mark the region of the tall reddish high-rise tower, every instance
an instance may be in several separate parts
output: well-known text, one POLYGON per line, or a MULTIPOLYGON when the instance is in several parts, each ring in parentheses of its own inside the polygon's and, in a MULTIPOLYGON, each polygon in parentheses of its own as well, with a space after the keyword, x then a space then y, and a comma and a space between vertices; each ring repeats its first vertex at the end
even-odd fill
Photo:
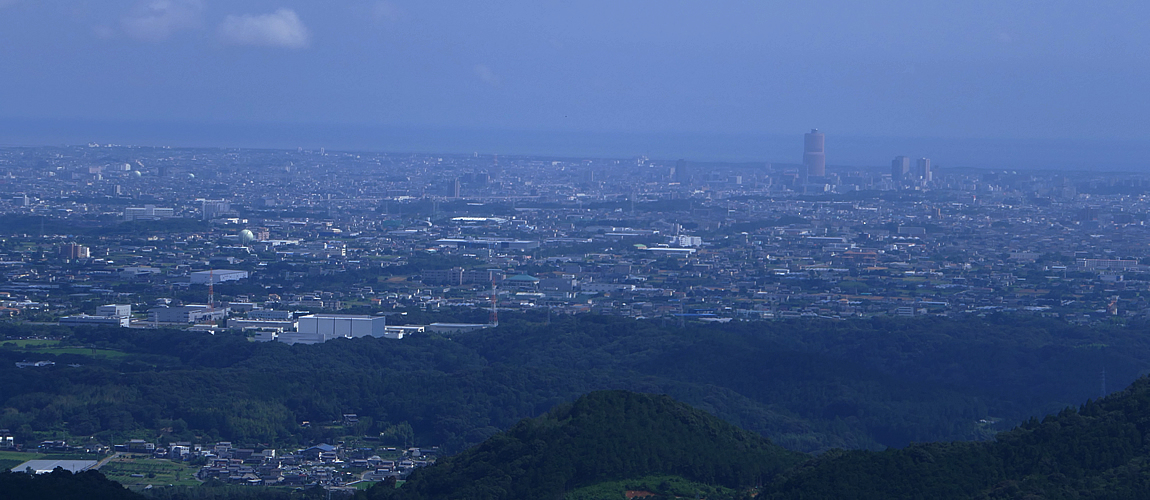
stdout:
POLYGON ((807 177, 821 177, 825 176, 825 135, 816 129, 812 129, 810 133, 805 134, 804 139, 804 150, 803 163, 806 168, 807 177))

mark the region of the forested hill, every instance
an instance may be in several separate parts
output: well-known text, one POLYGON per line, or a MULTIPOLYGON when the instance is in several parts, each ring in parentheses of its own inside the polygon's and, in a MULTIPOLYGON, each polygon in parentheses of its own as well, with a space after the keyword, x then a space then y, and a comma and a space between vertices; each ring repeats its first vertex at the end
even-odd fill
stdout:
POLYGON ((769 499, 925 499, 1145 499, 1150 492, 1150 378, 1141 378, 1124 391, 1042 419, 1031 419, 1012 431, 999 434, 994 442, 915 444, 904 449, 879 452, 856 451, 826 454, 790 473, 788 478, 759 497, 769 499))
POLYGON ((452 454, 587 392, 611 389, 667 394, 795 451, 817 452, 835 448, 883 449, 915 442, 987 439, 1029 417, 1044 415, 1101 395, 1101 372, 1114 387, 1123 387, 1150 369, 1150 339, 1139 326, 1078 327, 1061 322, 1009 316, 952 320, 934 318, 732 323, 725 325, 674 325, 594 315, 555 318, 548 324, 545 316, 509 318, 498 328, 450 337, 423 335, 397 340, 365 338, 299 346, 249 342, 240 335, 113 328, 68 328, 0 323, 0 334, 12 336, 46 335, 65 336, 61 350, 0 341, 0 428, 11 429, 21 441, 33 444, 56 433, 96 437, 104 442, 129 436, 168 441, 212 442, 217 440, 285 447, 335 440, 347 435, 369 435, 410 430, 417 446, 441 446, 452 454), (355 428, 326 425, 300 426, 300 421, 338 423, 345 412, 361 416, 355 428), (55 367, 17 369, 16 361, 56 360, 55 367))
POLYGON ((36 475, 20 472, 0 471, 0 499, 11 500, 147 500, 144 496, 131 492, 119 483, 108 479, 96 470, 82 472, 75 474, 62 469, 57 469, 50 473, 36 475))
POLYGON ((785 469, 805 460, 806 456, 783 449, 756 434, 738 428, 707 413, 666 397, 620 391, 599 391, 563 405, 538 418, 527 419, 463 453, 416 472, 399 490, 384 482, 372 488, 366 496, 372 499, 428 500, 445 498, 508 499, 561 498, 566 491, 606 481, 635 478, 656 474, 678 476, 697 482, 734 488, 745 488, 766 482, 785 469))
POLYGON ((736 429, 667 398, 619 392, 595 393, 539 418, 526 421, 463 454, 412 475, 412 480, 398 490, 381 483, 362 496, 369 499, 512 498, 558 498, 573 488, 608 480, 632 478, 654 473, 672 474, 705 483, 743 489, 756 484, 764 485, 757 498, 773 500, 870 499, 1145 499, 1150 483, 1150 378, 1141 378, 1125 390, 1042 419, 1031 419, 1011 431, 1000 433, 994 442, 962 442, 919 444, 883 451, 832 451, 770 479, 783 465, 796 462, 796 457, 736 429))
MULTIPOLYGON (((1150 485, 1150 378, 1141 378, 1125 390, 1039 420, 1033 419, 991 441, 918 444, 879 452, 834 450, 813 459, 787 450, 671 398, 620 391, 599 391, 558 407, 543 416, 526 420, 468 450, 415 473, 398 489, 394 481, 377 484, 355 495, 356 500, 393 500, 563 498, 570 500, 621 498, 620 485, 657 481, 689 481, 690 490, 709 491, 707 498, 757 498, 766 500, 897 499, 1144 499, 1150 485)), ((91 471, 75 475, 60 471, 40 477, 0 472, 0 498, 139 498, 91 471)), ((244 498, 280 498, 284 493, 252 489, 244 498)), ((683 497, 682 487, 677 494, 662 493, 655 498, 683 497)))

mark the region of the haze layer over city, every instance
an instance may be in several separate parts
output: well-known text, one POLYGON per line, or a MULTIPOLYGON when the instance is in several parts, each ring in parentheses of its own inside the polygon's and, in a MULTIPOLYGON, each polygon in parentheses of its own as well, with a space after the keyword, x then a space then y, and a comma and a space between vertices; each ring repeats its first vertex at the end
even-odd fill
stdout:
POLYGON ((97 3, 0 1, 0 329, 0 491, 65 491, 74 479, 116 498, 685 498, 898 498, 898 491, 941 491, 940 498, 1058 498, 1135 489, 1147 439, 1150 401, 1150 159, 1147 7, 1139 3, 921 2, 508 2, 121 0, 97 3))

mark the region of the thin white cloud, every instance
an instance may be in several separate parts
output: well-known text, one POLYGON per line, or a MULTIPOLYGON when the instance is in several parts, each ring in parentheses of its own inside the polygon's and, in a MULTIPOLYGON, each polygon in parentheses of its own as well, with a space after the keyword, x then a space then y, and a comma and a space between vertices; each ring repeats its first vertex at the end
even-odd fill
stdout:
POLYGON ((499 86, 501 83, 501 78, 485 65, 479 64, 474 66, 474 71, 477 77, 483 82, 493 86, 499 86))
POLYGON ((132 38, 150 41, 160 41, 168 38, 173 34, 179 31, 193 29, 200 25, 200 16, 203 9, 202 0, 149 0, 138 4, 130 13, 121 19, 121 27, 124 33, 132 38))
POLYGON ((228 15, 219 26, 218 34, 224 44, 291 48, 303 48, 309 46, 310 34, 293 9, 279 9, 273 13, 256 15, 228 15))

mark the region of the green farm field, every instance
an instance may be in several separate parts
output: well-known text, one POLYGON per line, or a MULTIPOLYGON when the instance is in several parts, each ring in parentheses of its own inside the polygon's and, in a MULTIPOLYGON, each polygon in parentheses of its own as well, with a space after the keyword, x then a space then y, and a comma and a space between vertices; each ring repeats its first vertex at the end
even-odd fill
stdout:
POLYGON ((164 486, 169 485, 186 485, 191 486, 201 484, 195 478, 195 474, 198 469, 164 459, 117 457, 100 468, 100 472, 109 478, 127 486, 140 485, 164 486))
POLYGON ((0 451, 0 470, 7 470, 29 460, 39 459, 45 455, 37 453, 10 451, 0 451))

